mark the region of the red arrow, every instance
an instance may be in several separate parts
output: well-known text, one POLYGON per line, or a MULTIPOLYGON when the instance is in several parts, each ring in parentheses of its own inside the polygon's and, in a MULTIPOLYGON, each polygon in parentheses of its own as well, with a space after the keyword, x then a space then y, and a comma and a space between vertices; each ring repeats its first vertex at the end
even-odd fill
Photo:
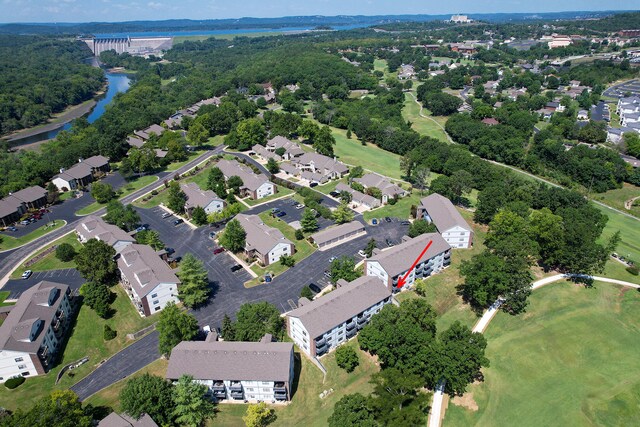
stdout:
POLYGON ((417 258, 412 265, 405 275, 399 279, 397 285, 395 286, 399 289, 402 288, 405 284, 407 278, 420 260, 430 247, 432 243, 432 240, 430 240, 417 258))

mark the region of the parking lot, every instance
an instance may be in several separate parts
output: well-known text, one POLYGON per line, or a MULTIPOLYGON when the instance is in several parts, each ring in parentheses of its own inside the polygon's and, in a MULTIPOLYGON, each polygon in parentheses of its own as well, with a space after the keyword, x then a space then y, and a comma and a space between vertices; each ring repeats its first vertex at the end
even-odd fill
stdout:
POLYGON ((74 290, 79 289, 85 280, 76 269, 64 269, 60 270, 54 270, 39 272, 35 272, 27 279, 11 279, 2 287, 2 291, 9 291, 10 293, 7 299, 16 299, 27 289, 44 280, 66 284, 70 286, 74 290))
POLYGON ((627 96, 629 94, 632 96, 636 96, 640 95, 640 80, 636 79, 613 86, 605 90, 603 94, 605 96, 614 97, 618 98, 627 96))
MULTIPOLYGON (((288 224, 296 221, 300 221, 304 212, 305 208, 298 209, 294 206, 295 200, 291 198, 277 200, 257 207, 256 207, 244 212, 246 214, 256 215, 265 211, 271 211, 275 209, 286 214, 279 218, 288 224)), ((325 228, 333 224, 333 221, 321 217, 317 218, 319 229, 325 228)), ((322 200, 322 204, 327 207, 336 207, 337 203, 328 197, 327 197, 322 200)))

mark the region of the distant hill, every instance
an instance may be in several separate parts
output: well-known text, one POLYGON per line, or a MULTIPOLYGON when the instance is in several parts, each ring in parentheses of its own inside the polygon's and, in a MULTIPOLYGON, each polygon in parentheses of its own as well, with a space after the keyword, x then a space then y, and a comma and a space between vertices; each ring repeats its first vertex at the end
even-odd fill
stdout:
MULTIPOLYGON (((184 31, 276 28, 357 26, 362 27, 402 22, 424 22, 449 19, 451 15, 389 15, 367 16, 295 16, 275 18, 252 18, 204 20, 193 20, 185 19, 154 21, 135 21, 110 23, 106 22, 72 23, 18 23, 0 24, 0 33, 11 34, 43 34, 74 35, 98 33, 166 31, 184 31)), ((469 18, 489 22, 523 22, 530 21, 587 19, 600 18, 621 13, 621 11, 591 12, 584 11, 574 12, 540 13, 539 14, 519 13, 468 14, 469 18)))

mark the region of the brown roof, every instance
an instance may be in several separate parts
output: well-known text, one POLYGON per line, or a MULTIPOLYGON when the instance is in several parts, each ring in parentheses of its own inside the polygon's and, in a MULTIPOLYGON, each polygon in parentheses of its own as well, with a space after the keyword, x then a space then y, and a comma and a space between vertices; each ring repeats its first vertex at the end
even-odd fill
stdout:
POLYGON ((188 208, 199 206, 204 208, 205 207, 215 200, 222 201, 222 200, 216 193, 211 190, 203 190, 195 183, 181 183, 180 187, 187 197, 187 201, 185 205, 188 208))
POLYGON ((86 159, 81 162, 89 165, 94 168, 100 168, 105 166, 109 164, 109 159, 103 156, 99 155, 97 156, 93 156, 86 159))
POLYGON ((455 207, 449 199, 437 193, 434 193, 422 199, 420 207, 426 210, 439 232, 444 232, 454 227, 458 226, 470 232, 472 229, 455 207))
POLYGON ((125 414, 120 415, 114 412, 113 412, 98 423, 98 427, 159 427, 148 414, 142 414, 140 418, 137 420, 125 414))
POLYGON ((18 209, 22 206, 23 202, 17 198, 12 195, 10 195, 0 200, 0 219, 18 212, 18 209))
POLYGON ((363 276, 343 286, 288 313, 287 316, 298 318, 303 324, 312 338, 316 338, 390 296, 391 292, 377 276, 363 276))
POLYGON ((127 143, 132 146, 137 148, 141 148, 144 145, 145 141, 137 137, 133 136, 129 136, 127 139, 127 143))
POLYGON ((60 305, 64 294, 70 289, 68 285, 46 281, 42 281, 32 287, 24 291, 0 328, 0 351, 4 350, 34 353, 38 351, 56 311, 60 305), (37 327, 37 332, 31 341, 31 333, 34 327, 37 327), (35 324, 42 321, 41 325, 35 324))
POLYGON ((439 233, 428 233, 416 237, 371 257, 368 261, 377 261, 382 266, 389 276, 393 277, 401 273, 408 271, 412 264, 425 247, 430 239, 433 242, 429 249, 420 259, 419 263, 423 262, 436 256, 441 253, 451 249, 451 247, 439 233))
POLYGON ((232 176, 237 176, 241 178, 243 182, 243 186, 251 191, 255 191, 266 182, 269 182, 268 178, 263 174, 256 174, 249 168, 240 164, 240 163, 234 160, 221 159, 216 165, 222 172, 224 176, 228 179, 232 176))
POLYGON ((118 227, 107 223, 100 217, 91 215, 82 220, 75 228, 76 231, 83 239, 87 240, 95 238, 112 246, 121 241, 134 243, 136 240, 126 232, 118 227))
POLYGON ((260 254, 265 255, 277 245, 283 243, 293 245, 293 243, 285 237, 281 231, 277 229, 264 224, 260 217, 253 215, 238 214, 236 218, 240 223, 246 233, 246 250, 257 250, 260 254))
POLYGON ((329 227, 310 236, 315 243, 319 245, 350 233, 357 232, 358 230, 365 231, 365 226, 360 222, 356 220, 350 222, 335 226, 329 227))
POLYGON ((171 379, 177 379, 184 374, 191 375, 196 379, 243 381, 278 381, 289 382, 292 369, 293 357, 293 344, 282 342, 253 342, 183 341, 173 348, 167 369, 166 378, 171 379))
POLYGON ((43 187, 37 186, 32 186, 18 191, 12 194, 16 198, 26 203, 32 203, 41 199, 47 196, 47 192, 43 187))
POLYGON ((179 280, 167 263, 161 259, 153 249, 147 245, 133 244, 127 246, 120 251, 120 255, 117 260, 118 267, 134 289, 137 295, 141 298, 145 296, 160 284, 165 283, 169 283, 180 284, 179 280))

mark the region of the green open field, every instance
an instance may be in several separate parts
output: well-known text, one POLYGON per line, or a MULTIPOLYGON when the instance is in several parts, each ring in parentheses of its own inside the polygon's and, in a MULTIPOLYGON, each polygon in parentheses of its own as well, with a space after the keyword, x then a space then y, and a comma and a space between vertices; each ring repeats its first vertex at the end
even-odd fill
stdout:
MULTIPOLYGON (((446 122, 446 118, 433 117, 433 121, 432 119, 420 116, 420 105, 415 100, 415 93, 406 92, 405 95, 405 102, 402 112, 404 119, 412 123, 412 128, 420 134, 434 138, 448 143, 449 141, 444 130, 437 124, 440 123, 443 127, 446 122), (434 123, 435 119, 438 123, 434 123)), ((428 114, 427 110, 423 108, 423 114, 428 114)))
POLYGON ((3 251, 16 248, 26 244, 51 232, 66 225, 66 221, 59 220, 55 221, 55 225, 44 225, 39 227, 33 231, 19 238, 15 238, 7 234, 1 236, 0 247, 0 251, 3 251))
MULTIPOLYGON (((154 175, 145 175, 132 180, 127 182, 122 188, 118 190, 118 199, 125 197, 134 192, 158 180, 158 177, 154 175)), ((97 211, 101 208, 106 206, 106 204, 101 204, 97 202, 94 202, 89 205, 81 209, 76 212, 77 215, 87 215, 97 211)))
POLYGON ((591 426, 628 426, 640 424, 640 323, 640 292, 608 284, 596 283, 593 289, 586 289, 578 285, 562 282, 534 291, 526 314, 514 317, 500 311, 485 333, 488 342, 487 353, 492 365, 484 371, 485 381, 471 386, 464 400, 467 407, 477 404, 477 411, 450 403, 444 419, 444 426, 591 426))
MULTIPOLYGON (((19 278, 24 270, 29 269, 35 272, 40 271, 44 271, 57 269, 74 268, 76 263, 73 261, 63 262, 56 258, 55 251, 52 251, 37 262, 28 266, 24 263, 12 273, 11 278, 19 278)), ((53 242, 45 248, 35 254, 29 259, 32 259, 49 248, 64 243, 70 243, 77 251, 82 247, 81 243, 77 240, 75 233, 70 233, 60 238, 53 242)))
POLYGON ((640 187, 628 183, 624 183, 623 187, 619 189, 610 190, 604 193, 596 193, 591 195, 592 199, 599 201, 627 213, 629 213, 640 218, 640 205, 632 206, 631 210, 627 210, 625 207, 625 201, 629 200, 636 197, 640 197, 640 187))
POLYGON ((82 306, 75 321, 61 362, 48 373, 43 376, 28 378, 24 384, 13 390, 9 390, 4 387, 0 387, 0 406, 13 410, 22 407, 30 406, 54 390, 67 389, 92 371, 100 362, 118 351, 128 344, 125 334, 135 332, 147 326, 156 321, 156 316, 145 318, 140 317, 123 289, 119 286, 115 286, 111 289, 118 295, 112 307, 115 311, 114 316, 107 320, 101 319, 88 306, 82 306), (85 356, 90 356, 89 362, 81 366, 73 371, 73 378, 65 374, 58 385, 55 385, 55 378, 60 369, 65 365, 80 359, 85 356), (102 333, 105 323, 118 332, 117 337, 110 341, 104 342, 102 333))
POLYGON ((618 254, 636 261, 640 263, 640 221, 624 216, 602 206, 594 204, 594 206, 610 218, 603 232, 601 240, 605 241, 617 231, 620 231, 621 240, 616 250, 618 254))

